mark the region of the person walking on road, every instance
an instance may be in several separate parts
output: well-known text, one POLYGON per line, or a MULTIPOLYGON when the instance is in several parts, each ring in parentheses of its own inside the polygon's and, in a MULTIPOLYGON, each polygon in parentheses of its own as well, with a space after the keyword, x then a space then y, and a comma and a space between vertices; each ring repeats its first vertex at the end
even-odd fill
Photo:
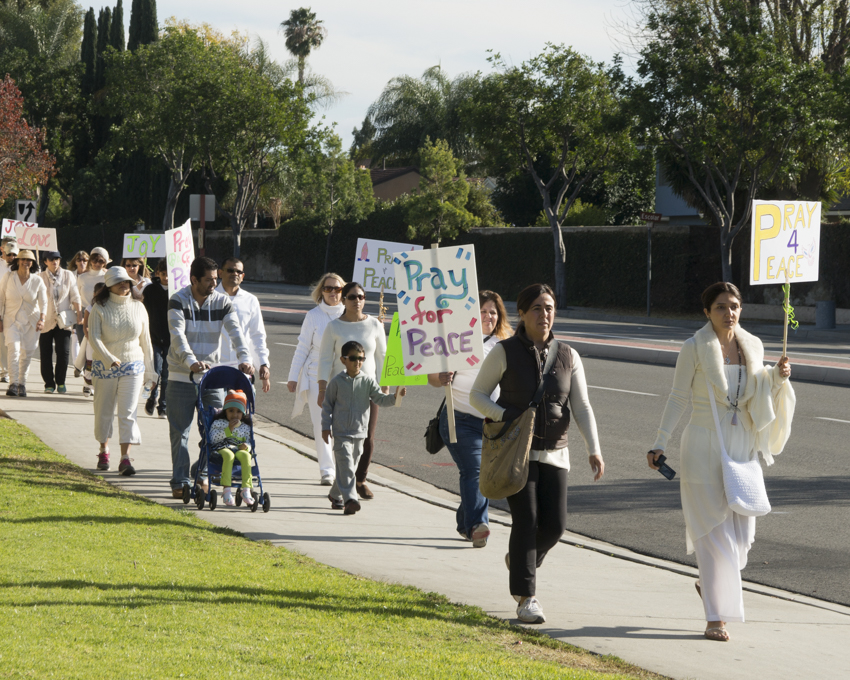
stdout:
MULTIPOLYGON (((85 272, 77 277, 77 281, 83 310, 88 309, 93 303, 95 286, 99 283, 103 283, 107 265, 111 262, 107 250, 101 247, 95 247, 91 252, 88 267, 85 272)), ((83 373, 84 381, 83 394, 88 395, 93 394, 91 375, 91 369, 93 356, 90 342, 85 342, 85 360, 83 373)), ((85 336, 88 340, 88 328, 84 318, 83 331, 85 336)))
POLYGON ((485 358, 470 393, 470 404, 490 420, 509 422, 520 417, 532 401, 540 383, 544 381, 543 397, 537 408, 525 487, 507 499, 510 508, 512 523, 506 562, 510 573, 510 592, 518 603, 517 618, 526 623, 544 623, 545 616, 536 595, 536 572, 548 552, 556 545, 566 529, 567 505, 567 476, 570 466, 567 434, 571 418, 575 419, 589 455, 590 466, 596 482, 603 476, 605 467, 599 443, 595 418, 588 397, 583 365, 577 352, 554 337, 553 331, 556 303, 554 292, 547 284, 534 284, 522 290, 517 299, 519 321, 515 335, 497 344, 485 358), (543 369, 551 351, 557 352, 552 369, 544 376, 543 369), (498 400, 493 402, 491 396, 497 385, 500 389, 498 400))
MULTIPOLYGON (((183 488, 190 484, 190 462, 188 443, 194 419, 198 396, 197 385, 192 379, 194 374, 200 374, 219 363, 219 347, 222 328, 236 348, 240 371, 249 375, 253 375, 250 352, 245 341, 236 312, 228 297, 216 291, 218 265, 210 258, 198 257, 190 265, 190 284, 172 295, 168 307, 168 324, 170 336, 170 345, 167 357, 169 376, 167 388, 167 416, 169 424, 172 460, 172 477, 170 482, 173 498, 183 498, 183 488)), ((224 396, 223 390, 208 390, 201 396, 204 406, 222 407, 224 396)))
MULTIPOLYGON (((67 265, 67 269, 74 275, 76 281, 86 271, 89 261, 89 254, 85 251, 80 249, 71 259, 67 265)), ((72 338, 71 362, 75 362, 78 353, 83 341, 84 335, 84 329, 81 321, 74 326, 74 334, 72 338)), ((75 377, 80 377, 81 372, 75 368, 75 377)), ((86 307, 82 305, 82 298, 80 298, 82 310, 86 307)))
MULTIPOLYGON (((0 248, 0 283, 11 268, 17 256, 18 248, 16 241, 9 239, 3 239, 0 248)), ((5 340, 5 335, 0 328, 0 383, 9 383, 7 352, 5 340)), ((0 286, 2 289, 2 282, 0 286)))
POLYGON ((323 441, 321 420, 322 408, 319 404, 318 366, 322 338, 327 325, 343 313, 342 289, 345 284, 344 279, 336 274, 328 272, 320 278, 310 295, 318 305, 307 313, 303 322, 289 372, 287 387, 288 391, 297 394, 291 417, 294 418, 300 415, 305 404, 308 406, 312 422, 320 474, 321 484, 325 486, 332 486, 335 479, 335 464, 332 446, 323 441))
POLYGON ((41 373, 45 387, 45 393, 66 393, 66 376, 70 357, 72 330, 75 325, 82 322, 81 303, 75 275, 66 269, 61 268, 61 255, 57 250, 44 253, 46 268, 40 275, 46 285, 48 304, 45 322, 39 339, 41 366, 41 373), (54 348, 56 358, 55 371, 53 362, 54 348))
POLYGON ((38 347, 39 335, 43 327, 47 310, 47 290, 41 277, 37 275, 38 267, 35 256, 31 250, 21 250, 17 255, 15 262, 0 283, 0 332, 4 333, 7 350, 7 357, 10 385, 7 391, 7 396, 27 397, 26 382, 30 365, 38 347))
MULTIPOLYGON (((349 341, 357 341, 364 349, 365 360, 361 368, 362 372, 379 382, 385 356, 387 343, 383 324, 376 318, 363 313, 365 302, 365 292, 358 282, 350 282, 344 286, 341 292, 345 309, 342 315, 328 324, 323 335, 320 351, 318 374, 319 379, 317 405, 322 406, 329 380, 345 369, 340 359, 343 345, 349 341)), ((372 401, 369 410, 369 422, 366 438, 363 443, 363 452, 357 467, 356 476, 356 490, 361 499, 372 499, 374 494, 365 483, 374 449, 375 431, 378 418, 378 405, 372 401)), ((390 390, 383 386, 382 390, 386 395, 390 390)))
POLYGON ((119 427, 120 459, 118 469, 119 475, 130 476, 136 473, 129 455, 131 445, 141 445, 141 435, 137 422, 137 410, 140 390, 144 381, 153 379, 153 362, 146 309, 131 296, 132 279, 123 267, 114 267, 106 272, 103 288, 95 295, 89 319, 89 340, 93 353, 92 376, 94 388, 95 437, 99 444, 97 470, 110 470, 110 455, 108 443, 113 433, 113 422, 117 410, 119 427))
MULTIPOLYGON (((480 413, 472 407, 469 401, 470 391, 480 369, 480 365, 473 368, 460 371, 431 374, 427 378, 430 385, 438 387, 452 386, 457 443, 451 444, 449 434, 448 415, 444 407, 440 415, 440 434, 458 469, 461 501, 456 513, 457 531, 463 539, 471 541, 475 548, 485 548, 490 533, 488 512, 489 502, 479 491, 479 482, 483 429, 483 420, 480 413)), ((496 344, 510 336, 511 330, 502 298, 496 292, 484 290, 479 293, 481 329, 484 336, 483 350, 485 358, 496 344)), ((489 397, 495 401, 499 397, 498 386, 489 397)))
MULTIPOLYGON (((243 261, 233 257, 224 261, 219 271, 220 282, 215 291, 228 296, 239 320, 242 332, 251 353, 251 362, 261 381, 261 389, 266 394, 270 389, 270 361, 266 333, 259 301, 256 296, 241 288, 245 273, 243 261)), ((240 362, 227 335, 222 332, 220 351, 220 363, 235 366, 240 362)))
POLYGON ((683 432, 681 442, 681 498, 686 526, 686 547, 688 555, 695 552, 700 575, 696 588, 702 599, 707 623, 704 637, 717 641, 729 641, 726 622, 744 622, 741 570, 746 566, 748 553, 754 539, 756 518, 739 514, 729 509, 724 490, 720 447, 706 379, 722 412, 719 429, 730 457, 740 462, 751 461, 761 451, 767 465, 782 451, 790 433, 796 398, 789 380, 791 369, 788 357, 782 357, 775 366, 764 366, 764 350, 761 340, 741 329, 742 296, 732 283, 720 282, 708 287, 702 294, 702 303, 708 323, 684 343, 677 359, 672 389, 664 411, 656 440, 647 456, 649 467, 656 470, 658 457, 667 449, 670 437, 690 403, 693 408, 690 420, 683 432))
POLYGON ((157 377, 145 402, 145 411, 149 416, 153 416, 155 409, 159 418, 166 419, 167 404, 166 393, 168 381, 168 367, 166 359, 170 344, 170 334, 168 328, 168 283, 167 262, 164 257, 157 265, 153 281, 150 285, 145 287, 142 293, 142 300, 148 314, 154 365, 154 371, 157 377))

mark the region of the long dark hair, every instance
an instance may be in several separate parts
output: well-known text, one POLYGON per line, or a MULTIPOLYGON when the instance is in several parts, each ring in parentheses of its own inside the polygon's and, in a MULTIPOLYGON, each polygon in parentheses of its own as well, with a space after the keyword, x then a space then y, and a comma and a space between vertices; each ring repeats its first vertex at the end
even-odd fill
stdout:
POLYGON ((714 302, 722 293, 728 293, 737 299, 738 303, 742 305, 742 296, 739 289, 732 283, 722 281, 711 285, 704 290, 701 296, 701 300, 703 305, 703 309, 710 312, 714 302))
POLYGON ((101 305, 105 305, 106 301, 108 301, 110 292, 109 287, 106 286, 104 282, 98 282, 95 286, 95 291, 92 300, 92 304, 96 303, 101 305))
MULTIPOLYGON (((517 298, 517 311, 525 313, 529 310, 536 299, 542 295, 547 294, 552 297, 557 307, 557 299, 553 290, 549 285, 542 283, 536 283, 527 287, 520 292, 517 298)), ((520 320, 517 325, 516 332, 524 328, 524 322, 520 320)))
MULTIPOLYGON (((242 422, 248 425, 248 426, 252 426, 252 420, 250 416, 247 412, 243 412, 242 422)), ((222 408, 220 413, 216 416, 214 420, 228 420, 226 413, 226 409, 222 408)))

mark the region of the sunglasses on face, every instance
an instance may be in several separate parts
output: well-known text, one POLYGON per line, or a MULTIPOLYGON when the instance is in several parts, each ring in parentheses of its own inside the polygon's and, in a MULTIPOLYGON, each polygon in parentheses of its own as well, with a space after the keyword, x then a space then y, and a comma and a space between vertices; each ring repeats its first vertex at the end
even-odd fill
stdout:
POLYGON ((98 257, 96 257, 91 259, 91 262, 96 263, 105 263, 106 261, 105 259, 98 257))
POLYGON ((365 356, 351 355, 350 355, 346 357, 349 361, 354 362, 364 362, 365 360, 365 356))
POLYGON ((237 269, 233 268, 226 268, 225 270, 227 273, 239 275, 244 275, 244 271, 242 270, 237 269))
POLYGON ((346 296, 346 299, 350 301, 361 300, 365 300, 365 294, 360 293, 362 294, 350 294, 346 296))
POLYGON ((339 293, 342 289, 342 287, 338 286, 334 286, 326 285, 322 288, 323 292, 330 293, 339 293))
POLYGON ((124 268, 137 268, 141 265, 137 264, 128 264, 124 266, 126 267, 124 268))

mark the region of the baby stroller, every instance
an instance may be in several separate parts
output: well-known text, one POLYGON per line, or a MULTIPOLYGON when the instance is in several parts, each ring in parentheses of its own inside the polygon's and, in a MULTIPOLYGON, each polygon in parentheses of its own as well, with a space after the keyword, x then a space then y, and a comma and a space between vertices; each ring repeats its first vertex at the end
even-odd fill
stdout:
MULTIPOLYGON (((247 413, 253 420, 254 410, 254 392, 250 381, 239 369, 229 366, 217 366, 206 372, 198 384, 198 426, 201 437, 199 460, 191 467, 195 482, 188 496, 184 491, 184 502, 188 503, 192 498, 200 511, 207 502, 211 511, 217 507, 218 493, 212 486, 221 486, 222 458, 210 445, 208 436, 213 420, 220 414, 221 409, 214 407, 205 407, 202 401, 203 390, 216 389, 231 389, 240 390, 245 394, 247 401, 247 413), (204 493, 201 480, 205 472, 209 483, 209 491, 204 493)), ((266 514, 270 508, 270 498, 268 492, 263 492, 261 476, 257 464, 253 427, 252 426, 249 444, 251 448, 252 468, 247 473, 252 475, 252 495, 255 501, 250 507, 251 512, 255 512, 260 505, 266 514)), ((244 472, 239 462, 235 459, 232 472, 232 486, 241 485, 244 472)), ((241 494, 237 494, 233 497, 237 506, 242 504, 241 494)))

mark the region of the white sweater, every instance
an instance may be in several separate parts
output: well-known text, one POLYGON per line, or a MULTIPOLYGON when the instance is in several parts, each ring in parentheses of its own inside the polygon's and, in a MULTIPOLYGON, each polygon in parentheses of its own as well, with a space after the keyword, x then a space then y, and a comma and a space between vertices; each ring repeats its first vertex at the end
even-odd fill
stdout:
POLYGON ((360 343, 364 348, 366 359, 361 368, 362 372, 372 377, 378 382, 382 371, 387 345, 387 339, 383 324, 376 317, 368 316, 360 322, 347 322, 339 317, 328 324, 323 335, 320 352, 318 372, 318 380, 328 381, 334 376, 345 369, 340 359, 342 347, 347 342, 352 340, 360 343))
POLYGON ((106 269, 102 268, 100 271, 88 270, 77 276, 77 283, 83 309, 92 304, 92 300, 94 295, 94 288, 98 282, 104 282, 106 269))
POLYGON ((93 360, 101 361, 107 369, 116 361, 124 364, 136 361, 143 361, 145 369, 145 381, 154 380, 156 376, 153 370, 153 356, 149 333, 147 312, 142 303, 129 296, 120 296, 110 293, 109 300, 103 305, 94 303, 89 318, 89 339, 92 345, 93 360))
POLYGON ((63 269, 59 269, 57 275, 59 290, 59 300, 57 305, 54 295, 52 280, 49 270, 39 273, 46 286, 48 306, 42 333, 50 332, 58 325, 59 313, 72 310, 76 311, 81 310, 81 301, 75 275, 70 271, 63 269))

